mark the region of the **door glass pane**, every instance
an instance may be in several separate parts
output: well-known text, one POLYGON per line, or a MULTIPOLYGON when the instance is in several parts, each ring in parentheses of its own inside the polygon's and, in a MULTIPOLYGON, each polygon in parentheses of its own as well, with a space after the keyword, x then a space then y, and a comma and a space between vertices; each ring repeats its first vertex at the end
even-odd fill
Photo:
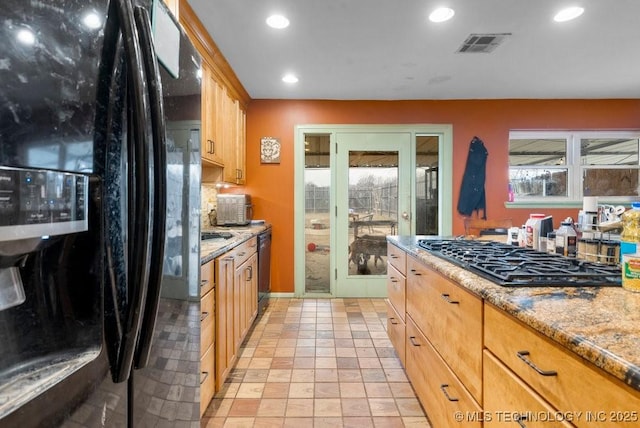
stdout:
POLYGON ((386 275, 386 235, 395 234, 398 218, 398 151, 349 151, 349 170, 348 179, 349 205, 348 209, 349 223, 348 234, 349 250, 348 271, 349 275, 386 275))
POLYGON ((438 235, 438 191, 439 155, 438 151, 439 147, 439 136, 416 136, 416 143, 416 235, 438 235))
POLYGON ((330 293, 330 249, 329 245, 330 239, 330 189, 331 173, 329 161, 330 134, 305 134, 305 246, 307 250, 305 254, 305 293, 330 293))

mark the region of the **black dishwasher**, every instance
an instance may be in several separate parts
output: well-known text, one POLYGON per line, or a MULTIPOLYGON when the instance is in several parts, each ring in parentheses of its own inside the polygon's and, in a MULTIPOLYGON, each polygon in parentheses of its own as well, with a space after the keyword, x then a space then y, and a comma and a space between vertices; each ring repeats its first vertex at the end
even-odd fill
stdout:
POLYGON ((271 287, 270 269, 271 259, 271 240, 272 232, 270 227, 258 235, 258 313, 262 313, 268 304, 271 287))

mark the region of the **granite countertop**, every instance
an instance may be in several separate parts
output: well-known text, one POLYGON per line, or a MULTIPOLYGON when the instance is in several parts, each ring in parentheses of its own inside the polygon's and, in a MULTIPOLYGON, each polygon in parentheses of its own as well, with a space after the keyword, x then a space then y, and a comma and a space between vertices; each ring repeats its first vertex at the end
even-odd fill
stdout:
POLYGON ((216 227, 203 228, 200 232, 207 232, 211 231, 220 232, 230 232, 233 236, 227 239, 219 238, 204 240, 200 241, 200 251, 201 265, 212 260, 257 235, 263 231, 271 228, 271 224, 258 221, 246 226, 216 227))
POLYGON ((635 293, 619 287, 503 287, 444 260, 418 247, 417 240, 428 237, 420 236, 388 236, 388 241, 398 246, 463 287, 518 319, 543 335, 595 365, 635 389, 640 391, 640 293, 635 293))

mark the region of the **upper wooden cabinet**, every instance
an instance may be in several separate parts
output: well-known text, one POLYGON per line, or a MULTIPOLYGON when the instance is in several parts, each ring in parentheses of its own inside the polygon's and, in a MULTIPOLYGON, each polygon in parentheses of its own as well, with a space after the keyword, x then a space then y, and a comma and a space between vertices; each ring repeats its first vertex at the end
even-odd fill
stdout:
POLYGON ((201 157, 205 166, 224 166, 223 153, 223 125, 217 118, 221 116, 224 89, 217 81, 211 67, 204 60, 202 63, 202 95, 201 99, 202 109, 202 126, 201 157))
POLYGON ((246 115, 245 110, 250 98, 233 71, 189 5, 185 0, 180 0, 180 21, 188 35, 202 56, 202 136, 201 151, 203 170, 203 181, 217 181, 244 185, 246 177, 246 115))

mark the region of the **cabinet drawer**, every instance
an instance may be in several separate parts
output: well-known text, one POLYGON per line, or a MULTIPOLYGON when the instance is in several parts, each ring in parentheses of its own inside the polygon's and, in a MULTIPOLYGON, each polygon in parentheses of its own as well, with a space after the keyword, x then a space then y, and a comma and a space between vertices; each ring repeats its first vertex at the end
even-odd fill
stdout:
POLYGON ((406 252, 393 244, 387 243, 387 257, 388 263, 395 267, 401 274, 406 275, 406 258, 407 260, 406 252))
POLYGON ((619 416, 624 419, 626 412, 633 412, 640 408, 640 392, 631 388, 538 333, 519 321, 490 305, 485 306, 485 344, 490 351, 534 390, 561 412, 583 412, 583 417, 574 423, 579 427, 603 427, 630 426, 638 423, 637 413, 633 422, 615 421, 619 416), (604 415, 604 417, 587 417, 604 415))
POLYGON ((409 378, 431 422, 433 427, 482 427, 481 416, 474 420, 466 420, 462 423, 454 418, 455 413, 460 411, 462 415, 481 415, 481 408, 415 325, 411 317, 407 315, 406 370, 409 378))
POLYGON ((205 411, 214 395, 215 389, 214 359, 215 355, 212 344, 205 352, 201 359, 200 364, 200 414, 202 415, 205 411))
POLYGON ((201 357, 214 341, 215 327, 214 300, 214 292, 212 290, 202 297, 200 305, 201 307, 200 345, 201 357))
POLYGON ((520 419, 521 425, 530 428, 559 427, 570 428, 574 425, 562 420, 555 420, 544 416, 559 415, 556 410, 505 366, 491 353, 484 350, 484 374, 483 381, 485 386, 484 401, 484 427, 517 427, 520 419))
POLYGON ((406 280, 404 275, 399 272, 396 268, 389 264, 387 274, 387 296, 390 302, 394 307, 403 323, 405 321, 404 317, 406 308, 405 304, 406 298, 406 280))
POLYGON ((482 403, 482 397, 483 301, 412 257, 407 257, 407 296, 406 300, 407 314, 412 317, 417 326, 431 342, 434 347, 479 403, 482 403))
POLYGON ((406 327, 403 318, 401 318, 391 303, 387 299, 386 303, 387 307, 387 333, 391 342, 393 345, 403 366, 406 367, 405 362, 406 327))
POLYGON ((236 267, 242 264, 253 254, 257 252, 257 237, 253 237, 240 245, 232 250, 234 258, 234 262, 236 267))
POLYGON ((214 284, 214 263, 215 262, 211 261, 202 265, 201 264, 200 281, 200 296, 204 296, 207 293, 213 288, 214 284))

